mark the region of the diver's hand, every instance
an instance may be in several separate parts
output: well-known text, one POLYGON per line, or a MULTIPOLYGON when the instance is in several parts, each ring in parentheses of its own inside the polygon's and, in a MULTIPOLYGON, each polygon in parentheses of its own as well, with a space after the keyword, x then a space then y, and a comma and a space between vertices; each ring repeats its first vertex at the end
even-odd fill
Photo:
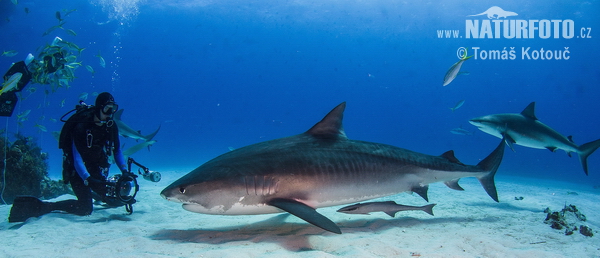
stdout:
POLYGON ((107 183, 108 183, 105 179, 101 180, 101 179, 94 178, 90 176, 85 181, 84 179, 84 184, 85 184, 89 187, 95 192, 101 195, 105 195, 107 191, 107 183))

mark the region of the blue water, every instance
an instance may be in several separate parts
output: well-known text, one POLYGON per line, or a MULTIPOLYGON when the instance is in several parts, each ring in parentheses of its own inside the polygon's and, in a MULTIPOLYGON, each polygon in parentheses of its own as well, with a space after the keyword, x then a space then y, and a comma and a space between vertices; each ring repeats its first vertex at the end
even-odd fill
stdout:
MULTIPOLYGON (((536 102, 536 115, 541 121, 580 144, 600 138, 599 102, 600 90, 600 34, 600 10, 598 1, 504 1, 500 2, 462 1, 165 1, 100 0, 92 1, 21 1, 16 5, 7 0, 0 2, 0 51, 15 50, 20 53, 13 57, 0 56, 0 69, 4 69, 50 42, 56 36, 85 48, 79 60, 96 70, 94 76, 83 67, 77 69, 71 87, 47 93, 48 85, 28 84, 37 90, 30 95, 26 88, 13 117, 5 118, 10 137, 15 131, 34 137, 49 155, 50 177, 59 178, 62 154, 50 132, 60 130, 62 122, 52 122, 74 107, 81 93, 89 93, 88 103, 93 103, 93 92, 111 91, 124 112, 123 121, 147 135, 162 126, 150 151, 143 150, 132 156, 140 163, 164 173, 186 172, 233 148, 304 132, 340 102, 348 102, 343 125, 349 138, 384 143, 433 155, 452 149, 463 163, 474 164, 487 155, 501 140, 478 130, 467 122, 470 118, 495 113, 519 113, 532 101, 536 102), (534 38, 466 38, 466 20, 491 20, 484 16, 466 16, 480 13, 495 5, 519 15, 500 19, 545 20, 573 20, 573 38, 542 38, 536 33, 534 38), (480 55, 466 61, 462 68, 470 75, 459 75, 449 86, 441 87, 444 74, 456 61, 459 47, 483 50, 516 50, 515 60, 491 60, 480 55), (563 51, 568 48, 568 60, 528 60, 521 55, 523 48, 563 51), (57 22, 55 11, 78 9, 66 17, 64 28, 76 31, 77 37, 59 29, 46 36, 41 35, 57 22), (438 38, 438 31, 458 29, 460 38, 438 38), (17 124, 16 113, 32 110, 22 127, 17 124), (470 136, 452 134, 449 130, 460 127, 476 133, 470 136), (465 104, 453 113, 450 109, 461 99, 465 104), (96 55, 100 52, 107 66, 102 68, 96 55), (39 130, 36 124, 46 126, 47 132, 39 130)), ((585 176, 577 157, 570 158, 564 153, 516 146, 516 152, 508 151, 497 175, 515 175, 572 181, 589 185, 600 185, 600 153, 589 157, 589 176, 585 176)), ((126 148, 137 144, 132 139, 123 139, 126 148)))

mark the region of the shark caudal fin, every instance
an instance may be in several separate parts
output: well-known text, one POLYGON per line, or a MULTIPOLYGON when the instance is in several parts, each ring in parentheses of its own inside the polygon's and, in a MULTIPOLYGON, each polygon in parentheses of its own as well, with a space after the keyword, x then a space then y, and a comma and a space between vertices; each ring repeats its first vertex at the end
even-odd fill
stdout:
POLYGON ((144 138, 145 138, 147 142, 152 140, 156 134, 157 134, 161 127, 161 125, 159 125, 158 129, 154 132, 151 134, 144 136, 144 138))
POLYGON ((503 157, 505 146, 505 138, 500 143, 492 153, 488 155, 485 159, 478 163, 477 166, 486 171, 489 171, 489 173, 482 177, 478 178, 481 184, 485 190, 488 194, 494 201, 499 202, 495 185, 494 177, 501 162, 503 157))
POLYGON ((581 164, 586 175, 588 175, 588 171, 587 160, 588 156, 592 154, 594 151, 600 147, 600 139, 598 139, 598 140, 587 143, 580 146, 579 147, 579 152, 578 152, 581 164))

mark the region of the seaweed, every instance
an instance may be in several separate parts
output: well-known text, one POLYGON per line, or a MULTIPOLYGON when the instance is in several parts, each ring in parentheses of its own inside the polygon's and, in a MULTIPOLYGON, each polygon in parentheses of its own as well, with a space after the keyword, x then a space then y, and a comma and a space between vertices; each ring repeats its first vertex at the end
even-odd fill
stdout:
POLYGON ((561 211, 557 211, 553 212, 547 207, 544 211, 547 215, 544 223, 549 224, 553 228, 559 230, 565 229, 565 235, 571 235, 575 232, 579 230, 582 235, 590 237, 593 236, 593 230, 585 225, 576 225, 580 222, 583 222, 587 220, 585 215, 580 212, 575 205, 566 205, 561 211))
POLYGON ((17 133, 13 142, 7 141, 6 137, 0 138, 0 157, 6 157, 6 162, 0 162, 0 171, 4 171, 3 179, 0 183, 0 187, 4 190, 2 194, 3 199, 7 204, 11 204, 16 196, 23 195, 33 196, 44 199, 50 199, 68 193, 73 193, 71 189, 60 181, 52 180, 48 177, 48 156, 34 140, 33 138, 17 133))

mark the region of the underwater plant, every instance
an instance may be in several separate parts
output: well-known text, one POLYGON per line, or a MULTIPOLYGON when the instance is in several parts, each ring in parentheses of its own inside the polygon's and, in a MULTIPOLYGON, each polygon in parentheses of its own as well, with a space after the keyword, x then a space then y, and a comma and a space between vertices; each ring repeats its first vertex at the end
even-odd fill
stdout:
POLYGON ((71 188, 60 181, 52 180, 48 177, 48 156, 37 144, 32 137, 28 137, 21 134, 16 134, 14 142, 9 142, 6 137, 0 138, 0 157, 5 158, 5 162, 0 162, 0 169, 4 174, 0 182, 0 186, 3 190, 2 194, 2 198, 6 204, 11 204, 16 196, 21 195, 26 195, 38 197, 44 199, 54 198, 63 194, 72 193, 71 188))

